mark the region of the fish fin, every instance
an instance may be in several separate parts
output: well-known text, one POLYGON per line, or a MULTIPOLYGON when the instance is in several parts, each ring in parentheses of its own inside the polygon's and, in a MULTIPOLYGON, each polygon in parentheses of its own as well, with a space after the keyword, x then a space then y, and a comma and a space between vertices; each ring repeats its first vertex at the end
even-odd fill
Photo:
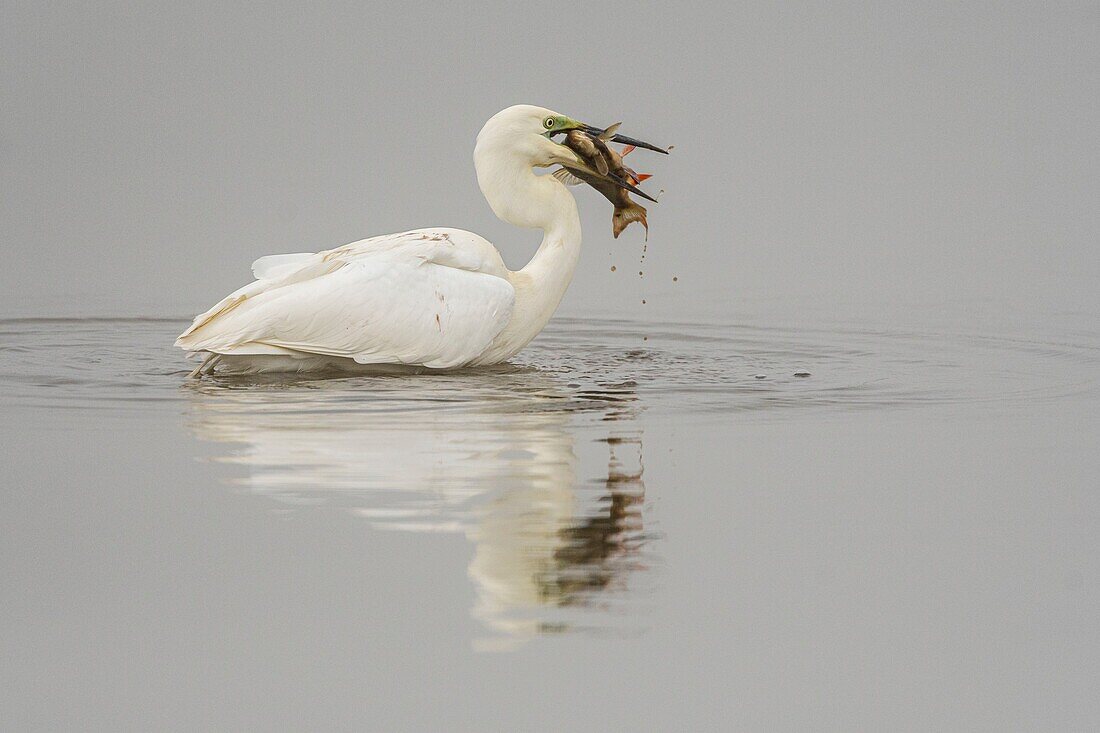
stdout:
POLYGON ((636 175, 636 179, 638 183, 643 182, 648 179, 652 177, 652 174, 641 173, 636 175))
POLYGON ((602 176, 608 176, 609 172, 609 167, 606 160, 602 154, 598 154, 589 161, 594 164, 597 172, 602 176))
POLYGON ((599 134, 599 139, 606 141, 611 139, 617 132, 622 123, 621 122, 617 122, 608 127, 599 134))
POLYGON ((626 145, 620 153, 620 157, 624 158, 636 149, 636 145, 626 145))
POLYGON ((576 176, 568 170, 564 168, 560 168, 551 174, 553 177, 566 186, 575 186, 583 183, 582 179, 576 176))

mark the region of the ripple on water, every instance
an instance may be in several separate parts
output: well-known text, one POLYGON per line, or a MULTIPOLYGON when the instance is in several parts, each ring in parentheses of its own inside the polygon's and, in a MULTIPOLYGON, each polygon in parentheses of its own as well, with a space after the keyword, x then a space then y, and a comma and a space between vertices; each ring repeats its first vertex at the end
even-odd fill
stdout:
POLYGON ((1100 352, 1095 339, 1073 343, 992 335, 894 331, 866 328, 772 328, 747 324, 655 324, 609 319, 558 319, 511 364, 456 372, 320 378, 279 376, 185 381, 188 365, 170 344, 183 319, 18 319, 0 321, 0 383, 5 401, 35 407, 124 409, 135 403, 186 401, 186 393, 219 394, 231 402, 237 394, 264 395, 290 411, 305 401, 314 409, 384 412, 475 408, 487 401, 500 410, 590 412, 596 403, 611 403, 638 396, 651 414, 749 413, 769 420, 795 410, 858 410, 939 405, 997 404, 1008 406, 1024 399, 1056 399, 1092 389, 1100 352))
POLYGON ((471 613, 486 631, 482 648, 503 649, 527 637, 576 629, 633 634, 660 563, 660 528, 644 478, 644 419, 779 420, 857 410, 940 408, 1014 409, 1036 400, 1056 400, 1096 388, 1097 338, 1065 343, 1045 339, 859 329, 777 329, 752 325, 648 324, 625 321, 558 319, 511 364, 457 372, 321 378, 269 377, 185 379, 189 366, 171 345, 184 320, 0 320, 0 404, 22 407, 44 419, 62 419, 66 412, 125 417, 160 409, 168 420, 183 419, 194 436, 215 447, 215 459, 237 489, 265 498, 284 513, 328 507, 355 513, 376 530, 461 534, 472 547, 466 572, 476 592, 471 613))

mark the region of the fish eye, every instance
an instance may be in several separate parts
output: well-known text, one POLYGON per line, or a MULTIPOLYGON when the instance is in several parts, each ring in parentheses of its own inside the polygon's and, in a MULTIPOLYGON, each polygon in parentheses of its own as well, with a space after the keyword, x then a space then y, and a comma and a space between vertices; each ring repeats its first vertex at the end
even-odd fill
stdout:
POLYGON ((544 120, 544 126, 548 129, 553 129, 555 122, 552 117, 549 117, 544 120))

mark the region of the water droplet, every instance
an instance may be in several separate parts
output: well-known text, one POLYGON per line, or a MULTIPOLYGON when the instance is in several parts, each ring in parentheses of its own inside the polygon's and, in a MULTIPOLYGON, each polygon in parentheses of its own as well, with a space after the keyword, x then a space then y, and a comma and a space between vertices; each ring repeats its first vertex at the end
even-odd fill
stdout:
POLYGON ((613 264, 610 268, 611 273, 612 272, 615 272, 617 269, 618 268, 614 265, 613 264))
POLYGON ((640 277, 644 275, 644 273, 643 271, 639 271, 639 275, 640 277))
POLYGON ((678 282, 678 278, 677 276, 673 276, 672 281, 674 282, 678 282))
POLYGON ((643 305, 646 304, 646 300, 644 299, 642 299, 641 302, 643 305))
POLYGON ((811 373, 803 371, 799 372, 797 372, 792 376, 801 378, 810 377, 811 373))

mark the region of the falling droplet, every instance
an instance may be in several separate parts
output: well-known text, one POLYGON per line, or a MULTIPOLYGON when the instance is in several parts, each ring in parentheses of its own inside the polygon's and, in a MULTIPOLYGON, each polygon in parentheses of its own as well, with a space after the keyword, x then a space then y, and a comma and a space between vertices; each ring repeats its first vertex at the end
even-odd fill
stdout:
POLYGON ((677 276, 673 276, 672 281, 674 282, 678 282, 678 278, 677 276))
POLYGON ((643 341, 648 341, 648 336, 643 336, 643 341))
POLYGON ((644 299, 642 299, 641 302, 644 306, 646 304, 646 300, 644 299))
POLYGON ((614 265, 613 264, 610 268, 611 273, 612 272, 615 272, 617 269, 618 268, 614 265))
POLYGON ((644 272, 643 271, 639 271, 639 275, 640 277, 644 276, 644 272))

